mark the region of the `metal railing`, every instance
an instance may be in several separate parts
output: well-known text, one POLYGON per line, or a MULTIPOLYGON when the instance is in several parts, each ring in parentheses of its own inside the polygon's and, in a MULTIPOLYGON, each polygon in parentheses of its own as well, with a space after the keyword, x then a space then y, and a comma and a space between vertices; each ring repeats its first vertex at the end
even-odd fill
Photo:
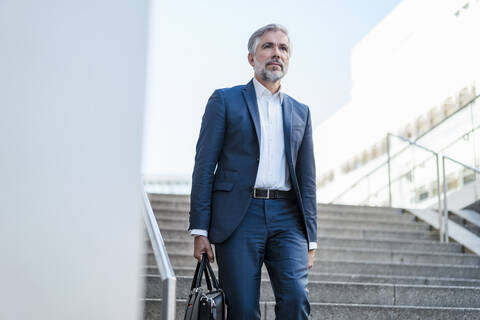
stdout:
MULTIPOLYGON (((439 226, 441 226, 440 231, 440 241, 445 241, 445 239, 441 236, 445 233, 443 227, 446 223, 442 224, 442 205, 440 189, 440 165, 439 154, 436 152, 413 141, 407 138, 397 135, 388 132, 387 137, 387 141, 390 142, 390 137, 394 137, 408 143, 410 145, 414 146, 430 153, 435 157, 436 165, 436 173, 437 177, 436 181, 437 187, 437 198, 439 226)), ((390 148, 390 143, 387 143, 387 151, 388 157, 387 161, 388 171, 388 178, 389 184, 388 188, 389 192, 389 200, 390 206, 392 206, 391 189, 391 160, 389 148, 390 148)))
POLYGON ((385 167, 386 163, 385 161, 378 166, 373 169, 366 174, 362 176, 342 192, 338 195, 332 200, 331 199, 330 203, 334 203, 336 202, 345 195, 358 185, 363 181, 367 179, 372 175, 381 169, 385 167))
POLYGON ((143 189, 143 194, 145 209, 144 219, 146 227, 148 233, 155 258, 163 285, 162 292, 163 290, 162 319, 169 320, 174 320, 176 312, 176 278, 167 253, 164 242, 162 237, 146 191, 143 189))
MULTIPOLYGON (((449 242, 449 236, 448 228, 449 222, 449 213, 447 197, 448 185, 445 162, 450 161, 459 165, 466 169, 473 171, 475 175, 475 182, 477 174, 480 174, 480 169, 468 165, 450 157, 436 152, 409 139, 401 136, 390 133, 387 134, 387 160, 364 175, 329 203, 333 203, 345 195, 356 187, 362 182, 383 168, 387 167, 388 180, 387 185, 382 187, 378 191, 388 187, 388 198, 389 206, 392 207, 392 183, 401 178, 401 174, 399 177, 392 179, 391 163, 393 159, 403 153, 408 146, 413 146, 429 153, 435 158, 436 168, 437 205, 439 236, 441 242, 449 242), (403 148, 391 156, 391 136, 409 144, 403 148), (443 184, 443 193, 441 190, 439 185, 443 184), (442 168, 442 175, 440 175, 440 168, 442 168), (440 167, 440 157, 442 158, 440 167), (443 202, 442 199, 442 192, 443 194, 443 202)), ((432 158, 425 160, 419 165, 423 165, 432 158)), ((416 168, 412 163, 412 170, 416 168)), ((478 196, 476 192, 476 199, 478 196)))
MULTIPOLYGON (((443 231, 443 237, 442 241, 447 242, 449 238, 448 233, 449 209, 448 211, 447 195, 448 187, 447 185, 445 160, 447 160, 462 166, 468 169, 473 171, 475 175, 480 174, 480 170, 478 169, 463 163, 445 155, 442 156, 443 180, 443 223, 442 227, 443 231)), ((475 191, 476 193, 476 188, 475 191)))
MULTIPOLYGON (((413 141, 421 145, 428 145, 439 154, 447 153, 447 149, 461 140, 465 140, 465 136, 471 135, 473 143, 473 153, 476 167, 480 167, 480 158, 476 145, 476 132, 480 127, 479 121, 480 119, 480 112, 479 105, 475 103, 480 97, 480 95, 476 95, 462 106, 438 122, 430 129, 418 135, 413 141), (446 145, 438 145, 434 140, 430 142, 431 137, 437 135, 447 128, 446 123, 450 123, 453 121, 462 121, 465 120, 469 120, 471 127, 469 130, 458 135, 456 139, 446 145), (462 117, 467 117, 468 119, 462 119, 462 117)), ((382 169, 386 169, 386 161, 377 166, 359 179, 334 198, 330 203, 334 203, 345 196, 350 191, 354 188, 358 188, 361 183, 365 181, 369 182, 370 177, 382 169)), ((387 158, 392 159, 407 149, 408 145, 396 153, 395 155, 387 154, 387 158)), ((392 206, 392 197, 391 190, 388 190, 388 205, 392 206)), ((387 153, 391 151, 389 138, 387 134, 387 153)), ((388 187, 386 183, 379 191, 388 187)), ((370 195, 366 197, 369 202, 370 195)), ((438 188, 436 192, 441 192, 438 188)), ((386 201, 382 203, 386 206, 386 201)), ((384 174, 385 178, 388 174, 384 174)))
MULTIPOLYGON (((440 241, 449 242, 449 225, 456 228, 450 230, 450 237, 458 241, 466 237, 450 219, 446 193, 459 184, 463 185, 472 181, 478 181, 477 176, 480 172, 480 157, 477 143, 480 131, 480 105, 475 103, 480 95, 476 96, 460 108, 439 122, 433 127, 412 140, 402 136, 390 133, 386 134, 386 159, 367 173, 363 175, 331 201, 330 203, 346 203, 364 205, 396 206, 418 208, 437 207, 434 212, 430 209, 429 223, 440 231, 440 241), (467 180, 451 182, 449 170, 445 169, 447 161, 455 163, 463 167, 463 171, 471 170, 475 173, 469 175, 467 180), (438 137, 447 133, 449 137, 456 136, 453 140, 446 142, 438 137), (473 152, 473 166, 460 162, 467 159, 473 152), (429 171, 429 164, 431 160, 435 161, 435 173, 429 171), (392 141, 392 137, 407 143, 405 147, 392 141), (417 151, 419 149, 428 152, 428 156, 420 153, 420 162, 417 151), (463 131, 464 125, 472 126, 467 130, 463 131), (455 159, 444 154, 455 154, 455 159), (428 175, 427 181, 422 180, 428 175), (408 154, 411 149, 411 158, 408 154), (366 198, 363 192, 367 192, 366 198)), ((478 184, 474 184, 475 201, 479 196, 478 184)), ((461 197, 452 194, 453 197, 448 202, 458 202, 461 197)))
MULTIPOLYGON (((391 208, 392 206, 392 182, 400 178, 392 180, 391 167, 392 167, 391 163, 393 159, 397 157, 405 151, 410 145, 416 147, 429 153, 435 158, 436 166, 436 175, 437 195, 438 215, 439 227, 444 225, 442 221, 443 217, 440 183, 440 154, 409 139, 401 136, 390 133, 388 133, 386 137, 387 141, 387 160, 364 175, 335 198, 329 203, 333 203, 345 195, 362 182, 383 168, 387 167, 387 175, 388 181, 385 187, 379 189, 388 188, 388 203, 391 208), (391 153, 391 136, 409 144, 406 147, 402 148, 393 155, 391 153)), ((444 233, 442 228, 439 235, 440 241, 444 241, 444 233)))

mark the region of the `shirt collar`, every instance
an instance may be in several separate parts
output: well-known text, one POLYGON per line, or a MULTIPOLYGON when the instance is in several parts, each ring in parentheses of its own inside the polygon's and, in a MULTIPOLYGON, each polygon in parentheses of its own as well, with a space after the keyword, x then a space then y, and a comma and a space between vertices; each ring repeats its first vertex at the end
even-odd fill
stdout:
POLYGON ((256 94, 257 100, 261 99, 263 97, 268 97, 268 98, 272 97, 279 96, 281 105, 283 102, 284 94, 281 86, 279 89, 276 93, 272 95, 270 91, 265 87, 254 77, 253 82, 256 94))

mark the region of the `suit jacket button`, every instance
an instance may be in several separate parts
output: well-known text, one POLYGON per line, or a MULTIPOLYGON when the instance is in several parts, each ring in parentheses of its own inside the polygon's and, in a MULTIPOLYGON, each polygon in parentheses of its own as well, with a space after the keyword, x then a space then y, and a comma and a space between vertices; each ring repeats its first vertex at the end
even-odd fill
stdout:
POLYGON ((258 163, 260 159, 259 158, 258 156, 256 159, 256 160, 258 163))

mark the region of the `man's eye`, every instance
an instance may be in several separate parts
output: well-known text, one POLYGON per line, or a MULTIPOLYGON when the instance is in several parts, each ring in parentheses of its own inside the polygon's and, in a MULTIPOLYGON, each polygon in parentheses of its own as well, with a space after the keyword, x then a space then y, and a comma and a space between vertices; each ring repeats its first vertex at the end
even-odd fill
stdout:
POLYGON ((286 51, 288 51, 288 48, 286 47, 281 47, 281 50, 286 51))
POLYGON ((267 43, 266 45, 265 43, 263 47, 266 48, 270 48, 271 46, 271 44, 267 43))

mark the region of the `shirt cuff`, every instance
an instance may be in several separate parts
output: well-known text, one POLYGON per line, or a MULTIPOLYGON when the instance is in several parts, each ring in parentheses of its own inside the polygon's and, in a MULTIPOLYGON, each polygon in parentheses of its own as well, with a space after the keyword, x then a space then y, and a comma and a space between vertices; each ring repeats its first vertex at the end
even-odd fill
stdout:
POLYGON ((317 249, 317 242, 310 242, 309 245, 309 250, 317 249))
POLYGON ((193 236, 199 236, 199 235, 203 236, 208 237, 208 232, 207 230, 197 229, 190 229, 192 230, 188 230, 190 231, 190 235, 193 236))

